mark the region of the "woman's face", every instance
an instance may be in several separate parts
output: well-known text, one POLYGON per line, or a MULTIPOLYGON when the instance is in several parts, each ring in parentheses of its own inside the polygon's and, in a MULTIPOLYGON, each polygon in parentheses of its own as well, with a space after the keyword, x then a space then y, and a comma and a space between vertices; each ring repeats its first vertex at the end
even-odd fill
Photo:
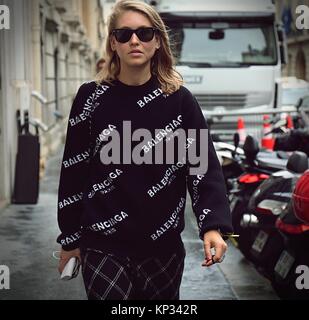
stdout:
MULTIPOLYGON (((148 42, 142 42, 134 32, 128 42, 122 43, 117 41, 114 35, 112 36, 110 41, 112 50, 117 52, 120 59, 121 68, 126 67, 144 67, 150 64, 151 59, 155 53, 155 52, 160 46, 158 35, 155 34, 152 40, 148 42)), ((127 11, 121 15, 118 19, 116 29, 132 29, 134 30, 143 27, 152 27, 151 23, 148 18, 141 14, 137 12, 133 11, 127 11)))

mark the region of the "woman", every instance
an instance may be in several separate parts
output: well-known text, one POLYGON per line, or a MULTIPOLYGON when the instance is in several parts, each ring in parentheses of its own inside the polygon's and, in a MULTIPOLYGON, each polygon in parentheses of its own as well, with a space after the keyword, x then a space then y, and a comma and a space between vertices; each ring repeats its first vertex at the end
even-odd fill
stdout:
MULTIPOLYGON (((74 256, 80 258, 86 291, 89 299, 116 299, 121 300, 144 299, 179 299, 179 289, 183 271, 185 252, 180 234, 184 228, 184 213, 187 184, 192 200, 193 210, 197 218, 200 239, 204 242, 205 259, 202 265, 208 267, 222 259, 227 247, 221 233, 233 232, 222 172, 210 139, 208 145, 208 170, 202 174, 188 174, 193 166, 187 160, 195 139, 185 141, 186 157, 165 164, 157 151, 166 146, 167 153, 177 150, 172 145, 173 137, 181 140, 183 132, 189 133, 189 129, 197 130, 196 141, 206 140, 197 134, 208 128, 198 103, 189 91, 182 86, 182 78, 173 68, 173 61, 166 29, 160 17, 152 7, 142 2, 126 0, 117 3, 110 17, 106 47, 107 61, 98 81, 84 84, 80 87, 71 109, 59 187, 58 219, 61 233, 57 240, 62 246, 59 268, 60 273, 69 259, 74 256), (143 132, 144 141, 139 138, 143 132), (216 251, 212 256, 211 247, 216 251), (147 138, 148 132, 154 135, 147 138), (151 162, 155 156, 155 163, 151 162)), ((204 143, 197 150, 203 150, 204 143)))
POLYGON ((97 61, 96 66, 96 73, 102 72, 101 71, 104 67, 105 62, 106 62, 104 58, 101 58, 97 61))

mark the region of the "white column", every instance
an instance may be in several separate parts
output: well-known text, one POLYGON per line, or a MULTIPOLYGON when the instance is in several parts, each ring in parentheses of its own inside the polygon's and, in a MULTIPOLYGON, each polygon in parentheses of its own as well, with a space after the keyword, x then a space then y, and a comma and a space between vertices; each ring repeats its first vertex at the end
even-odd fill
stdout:
MULTIPOLYGON (((40 4, 40 0, 33 0, 29 2, 32 5, 31 10, 31 23, 32 21, 31 28, 32 29, 31 36, 31 43, 33 62, 32 89, 42 93, 42 73, 41 62, 42 64, 41 57, 41 31, 40 10, 39 6, 40 4)), ((31 99, 31 112, 37 119, 42 119, 42 108, 44 108, 41 103, 34 99, 31 99)))

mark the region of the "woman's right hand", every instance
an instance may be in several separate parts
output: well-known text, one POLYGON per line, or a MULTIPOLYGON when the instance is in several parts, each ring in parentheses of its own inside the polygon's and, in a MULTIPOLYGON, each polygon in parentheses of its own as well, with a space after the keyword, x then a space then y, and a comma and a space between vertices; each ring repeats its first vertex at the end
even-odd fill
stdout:
POLYGON ((77 257, 81 263, 80 249, 78 248, 70 251, 66 251, 62 249, 61 250, 60 255, 60 259, 59 263, 58 268, 59 273, 61 274, 67 262, 73 257, 77 257))

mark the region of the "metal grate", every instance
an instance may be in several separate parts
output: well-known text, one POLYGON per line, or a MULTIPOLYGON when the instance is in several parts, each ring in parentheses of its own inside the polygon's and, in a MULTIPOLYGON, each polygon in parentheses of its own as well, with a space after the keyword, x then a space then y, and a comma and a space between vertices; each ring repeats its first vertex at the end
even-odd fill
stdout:
POLYGON ((201 107, 210 110, 218 106, 222 106, 227 108, 228 109, 232 110, 245 107, 246 105, 247 99, 247 95, 243 94, 231 94, 225 95, 217 94, 219 95, 213 94, 209 95, 195 95, 196 98, 201 107))

